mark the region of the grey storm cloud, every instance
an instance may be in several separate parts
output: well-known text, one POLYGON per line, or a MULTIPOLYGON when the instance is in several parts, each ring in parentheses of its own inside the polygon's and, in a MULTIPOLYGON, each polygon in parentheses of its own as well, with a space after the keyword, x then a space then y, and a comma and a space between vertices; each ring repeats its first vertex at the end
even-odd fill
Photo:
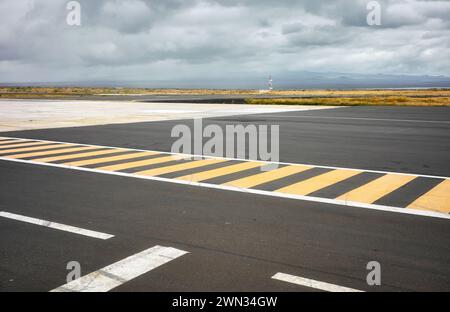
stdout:
POLYGON ((223 75, 245 75, 255 73, 305 71, 327 72, 450 75, 450 1, 380 0, 382 26, 369 26, 366 21, 368 0, 324 0, 320 1, 286 0, 269 1, 221 0, 81 0, 81 26, 69 26, 66 22, 68 0, 1 0, 0 8, 0 82, 23 81, 80 81, 84 79, 115 80, 175 79, 204 77, 219 77, 223 75))

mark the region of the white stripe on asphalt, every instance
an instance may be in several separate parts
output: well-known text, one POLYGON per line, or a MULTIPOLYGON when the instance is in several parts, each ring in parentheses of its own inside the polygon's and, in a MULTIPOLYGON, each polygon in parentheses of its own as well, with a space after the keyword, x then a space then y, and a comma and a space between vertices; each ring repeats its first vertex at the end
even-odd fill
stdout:
POLYGON ((283 273, 277 273, 271 278, 278 280, 299 285, 307 287, 321 290, 329 292, 363 292, 363 291, 337 285, 318 281, 292 275, 283 273))
POLYGON ((11 219, 28 223, 50 228, 77 234, 104 240, 114 237, 114 235, 112 235, 100 232, 88 230, 68 225, 53 222, 35 218, 25 216, 11 213, 3 211, 0 212, 0 217, 11 219))
POLYGON ((97 271, 93 272, 52 290, 51 292, 106 292, 125 283, 160 266, 188 253, 188 252, 170 247, 154 246, 154 247, 133 255, 97 271))

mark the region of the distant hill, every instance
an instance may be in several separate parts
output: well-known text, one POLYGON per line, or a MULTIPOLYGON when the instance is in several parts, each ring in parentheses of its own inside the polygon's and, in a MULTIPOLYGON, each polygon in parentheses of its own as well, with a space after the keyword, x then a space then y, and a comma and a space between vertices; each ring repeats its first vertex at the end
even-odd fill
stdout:
MULTIPOLYGON (((363 74, 335 73, 296 72, 272 73, 274 88, 279 90, 294 89, 353 89, 378 88, 450 88, 450 77, 442 75, 437 76, 425 75, 399 75, 379 74, 375 75, 363 74)), ((47 86, 100 87, 154 88, 201 88, 224 89, 263 89, 267 87, 267 76, 261 75, 248 74, 244 75, 240 74, 235 77, 224 79, 210 78, 212 79, 199 79, 195 78, 180 80, 170 80, 165 81, 161 80, 145 81, 84 81, 62 82, 19 82, 0 83, 0 86, 47 86)))

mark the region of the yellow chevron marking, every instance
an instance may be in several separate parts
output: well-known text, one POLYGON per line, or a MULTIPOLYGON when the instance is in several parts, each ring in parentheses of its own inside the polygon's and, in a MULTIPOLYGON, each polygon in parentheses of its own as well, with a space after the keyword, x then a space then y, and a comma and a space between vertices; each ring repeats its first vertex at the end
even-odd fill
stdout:
MULTIPOLYGON (((78 147, 74 148, 69 148, 57 150, 45 151, 38 152, 24 153, 6 156, 9 158, 19 159, 22 158, 40 156, 58 154, 74 152, 79 151, 97 149, 97 147, 78 147)), ((32 161, 38 161, 42 162, 42 160, 40 159, 35 159, 32 161)), ((47 158, 41 158, 45 160, 47 158)), ((63 156, 58 156, 61 157, 65 157, 63 156)))
POLYGON ((166 156, 164 157, 160 157, 151 159, 132 162, 128 162, 126 163, 96 168, 94 169, 109 171, 117 171, 131 168, 144 166, 149 165, 162 163, 171 161, 180 160, 180 156, 166 156))
POLYGON ((282 188, 275 191, 278 192, 299 195, 307 195, 314 192, 329 186, 345 180, 362 172, 357 170, 345 170, 337 169, 308 179, 282 188))
POLYGON ((196 168, 213 164, 224 162, 227 161, 224 159, 207 159, 203 160, 200 160, 186 163, 169 166, 147 170, 134 173, 136 174, 150 176, 156 176, 169 173, 190 169, 196 168))
POLYGON ((366 184, 338 197, 337 199, 341 200, 357 202, 366 203, 372 203, 386 195, 392 192, 406 184, 416 178, 415 176, 403 175, 391 174, 387 174, 366 184))
POLYGON ((52 143, 54 144, 49 144, 44 146, 30 147, 26 148, 12 149, 4 150, 0 151, 0 156, 1 154, 14 153, 18 153, 32 151, 48 149, 54 149, 73 146, 75 145, 71 144, 62 144, 52 143))
POLYGON ((10 145, 5 146, 1 146, 0 148, 4 149, 8 148, 14 148, 25 147, 39 145, 50 144, 46 142, 28 142, 26 143, 17 143, 10 145))
POLYGON ((450 180, 446 179, 428 192, 417 199, 411 204, 407 208, 415 209, 420 210, 429 210, 447 213, 450 213, 450 180))
POLYGON ((183 176, 175 178, 178 180, 183 180, 193 182, 197 182, 206 180, 214 178, 241 171, 253 168, 260 167, 264 165, 264 163, 252 162, 243 162, 243 163, 227 166, 222 168, 214 169, 198 173, 183 176))
MULTIPOLYGON (((127 154, 116 156, 105 157, 86 160, 75 161, 69 162, 64 164, 72 166, 83 166, 95 164, 100 164, 115 161, 130 159, 137 158, 145 156, 150 156, 158 154, 157 152, 136 152, 138 153, 127 154)), ((115 150, 117 152, 121 150, 115 150)))
POLYGON ((309 166, 296 165, 292 165, 269 171, 257 174, 247 177, 228 182, 224 184, 224 185, 242 188, 249 188, 269 182, 277 180, 291 175, 305 171, 314 167, 309 166))
POLYGON ((5 141, 0 141, 0 145, 13 144, 15 143, 22 142, 22 140, 6 140, 5 138, 5 141))
MULTIPOLYGON (((42 158, 35 159, 32 161, 47 163, 45 162, 50 162, 62 160, 66 160, 70 159, 86 157, 115 153, 119 151, 115 149, 109 149, 107 150, 103 150, 84 153, 79 153, 67 155, 53 156, 42 158)), ((82 147, 78 148, 71 149, 65 150, 69 152, 76 151, 81 151, 88 150, 97 149, 100 147, 82 147)), ((64 153, 64 151, 61 151, 57 153, 64 153)), ((51 154, 51 152, 47 152, 45 153, 51 154)), ((44 155, 46 154, 41 154, 44 155)))

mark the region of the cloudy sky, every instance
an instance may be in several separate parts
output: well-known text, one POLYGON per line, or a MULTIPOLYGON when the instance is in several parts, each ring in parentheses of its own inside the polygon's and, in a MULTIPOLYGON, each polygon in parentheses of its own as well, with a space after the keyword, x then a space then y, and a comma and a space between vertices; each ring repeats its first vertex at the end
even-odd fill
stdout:
POLYGON ((300 72, 382 74, 450 75, 450 1, 380 0, 382 26, 367 25, 367 0, 252 0, 81 0, 81 26, 67 25, 67 0, 0 0, 0 82, 61 81, 131 81, 235 78, 265 76, 269 72, 284 75, 300 72))

